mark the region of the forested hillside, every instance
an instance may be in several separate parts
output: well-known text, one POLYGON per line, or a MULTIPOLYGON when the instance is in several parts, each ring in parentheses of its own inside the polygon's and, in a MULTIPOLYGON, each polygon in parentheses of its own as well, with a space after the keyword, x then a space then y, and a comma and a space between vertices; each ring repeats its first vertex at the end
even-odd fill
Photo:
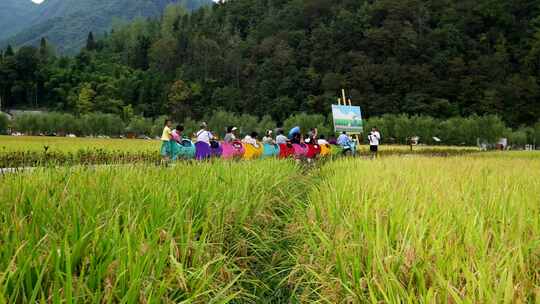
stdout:
POLYGON ((189 11, 197 9, 203 5, 210 5, 212 0, 70 0, 46 0, 40 5, 35 5, 29 0, 7 0, 16 3, 19 7, 13 7, 2 12, 8 16, 19 16, 7 20, 5 26, 0 29, 0 38, 4 38, 0 45, 39 45, 40 38, 45 37, 54 44, 57 51, 64 54, 76 54, 83 45, 89 30, 99 35, 111 30, 113 23, 125 23, 137 17, 159 17, 168 4, 180 4, 189 11), (23 4, 31 6, 30 9, 22 10, 23 4), (18 15, 25 13, 24 18, 18 15))
POLYGON ((180 120, 186 117, 198 118, 217 108, 238 113, 267 114, 280 121, 294 112, 321 113, 326 115, 340 88, 349 88, 352 100, 362 106, 366 117, 389 113, 419 114, 442 118, 478 114, 498 114, 512 126, 536 123, 540 116, 540 3, 533 0, 378 0, 230 0, 189 14, 179 7, 169 7, 161 19, 140 19, 116 29, 99 41, 89 39, 86 49, 73 58, 52 57, 44 41, 41 49, 22 48, 15 54, 5 51, 0 69, 0 85, 3 107, 41 107, 78 113, 93 112, 121 113, 128 107, 145 116, 171 115, 180 120))
POLYGON ((16 33, 28 25, 29 19, 33 12, 35 12, 37 8, 36 4, 29 0, 0 0, 0 40, 4 39, 16 33))

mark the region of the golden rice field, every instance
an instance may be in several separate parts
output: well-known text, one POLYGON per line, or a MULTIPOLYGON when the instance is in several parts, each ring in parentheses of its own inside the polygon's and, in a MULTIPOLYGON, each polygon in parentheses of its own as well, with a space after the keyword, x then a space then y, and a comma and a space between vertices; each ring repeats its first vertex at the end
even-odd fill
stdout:
POLYGON ((324 167, 320 173, 325 179, 310 192, 306 209, 299 211, 291 233, 298 236, 292 280, 298 283, 306 300, 332 303, 540 303, 540 184, 540 153, 534 158, 514 158, 494 153, 490 158, 460 157, 444 159, 424 158, 392 158, 371 162, 351 160, 341 160, 324 167))
POLYGON ((168 168, 152 165, 42 168, 0 177, 0 303, 486 303, 540 303, 540 152, 503 152, 441 158, 422 156, 388 156, 373 160, 358 158, 340 158, 308 169, 289 160, 267 160, 243 162, 179 163, 168 168))
POLYGON ((44 147, 48 147, 48 152, 75 152, 86 149, 99 149, 107 151, 142 152, 157 151, 160 145, 159 141, 151 140, 123 139, 89 138, 48 137, 42 136, 22 136, 18 137, 12 136, 0 136, 0 152, 8 152, 33 151, 40 152, 44 151, 44 147))
MULTIPOLYGON (((158 151, 161 142, 157 140, 121 139, 93 138, 77 138, 57 137, 35 136, 22 136, 18 137, 12 136, 0 136, 0 152, 9 152, 32 151, 42 152, 46 146, 49 152, 75 152, 86 149, 99 149, 107 151, 138 152, 143 152, 158 151)), ((413 146, 413 152, 428 150, 429 151, 452 151, 477 152, 478 148, 472 147, 434 146, 413 146)), ((382 145, 380 150, 390 152, 394 151, 406 153, 410 152, 410 147, 402 145, 382 145)), ((367 152, 370 148, 365 144, 359 147, 361 151, 367 152)))

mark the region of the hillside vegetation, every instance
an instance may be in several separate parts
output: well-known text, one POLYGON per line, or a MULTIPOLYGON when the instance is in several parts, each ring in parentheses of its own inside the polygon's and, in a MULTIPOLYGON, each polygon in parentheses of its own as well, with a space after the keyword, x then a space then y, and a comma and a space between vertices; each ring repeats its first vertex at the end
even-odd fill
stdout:
POLYGON ((3 107, 40 107, 83 114, 95 111, 121 114, 125 109, 148 118, 166 114, 179 122, 188 118, 199 119, 216 109, 262 116, 267 114, 277 121, 283 121, 293 113, 303 112, 327 115, 342 87, 349 88, 352 101, 362 106, 365 116, 376 116, 388 113, 431 116, 437 118, 492 114, 499 115, 509 126, 534 125, 540 116, 540 4, 536 1, 447 0, 443 1, 395 0, 368 1, 364 0, 231 0, 190 13, 178 6, 170 6, 159 19, 140 19, 116 28, 103 38, 88 37, 85 49, 73 58, 55 58, 50 51, 52 42, 42 41, 41 48, 20 48, 17 53, 7 50, 0 68, 0 83, 3 107))
POLYGON ((137 17, 159 17, 168 4, 180 4, 188 10, 198 9, 200 6, 212 4, 212 0, 154 0, 150 1, 138 0, 46 0, 40 5, 23 5, 19 3, 31 3, 30 0, 26 1, 15 1, 19 7, 12 7, 2 12, 0 16, 16 16, 5 20, 6 27, 0 29, 0 38, 4 38, 3 45, 9 44, 18 46, 25 45, 39 45, 40 38, 45 37, 56 46, 57 51, 64 54, 76 54, 84 44, 87 34, 91 31, 99 35, 103 34, 111 30, 114 22, 127 22, 137 17))
POLYGON ((29 21, 28 19, 31 15, 37 9, 37 5, 30 1, 12 0, 2 0, 0 3, 0 40, 4 39, 11 35, 15 34, 27 25, 29 21))

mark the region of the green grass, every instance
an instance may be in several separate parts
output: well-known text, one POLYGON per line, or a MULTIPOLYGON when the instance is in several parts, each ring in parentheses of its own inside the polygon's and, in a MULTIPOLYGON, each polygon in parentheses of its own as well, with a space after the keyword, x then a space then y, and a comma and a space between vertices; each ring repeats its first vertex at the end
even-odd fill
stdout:
POLYGON ((448 158, 412 157, 383 157, 377 160, 339 159, 308 170, 290 161, 271 160, 244 162, 179 163, 169 168, 151 166, 45 168, 0 178, 0 303, 404 303, 540 303, 540 153, 487 153, 448 158))
POLYGON ((30 151, 43 152, 46 145, 49 152, 76 152, 80 150, 98 149, 110 152, 120 151, 125 152, 143 152, 158 151, 160 147, 160 141, 152 140, 122 139, 79 138, 55 137, 21 136, 22 137, 6 136, 0 136, 0 152, 11 152, 30 151))
POLYGON ((540 191, 540 159, 525 159, 500 155, 490 158, 466 157, 439 159, 421 157, 408 159, 391 158, 370 162, 351 160, 336 161, 322 170, 323 182, 310 194, 307 210, 298 212, 296 264, 290 278, 302 292, 304 300, 332 303, 380 302, 389 303, 415 302, 424 303, 520 303, 540 301, 540 206, 537 196, 540 191))
POLYGON ((250 274, 252 264, 264 247, 258 248, 260 227, 273 225, 271 218, 274 211, 288 196, 293 197, 296 190, 291 187, 293 179, 298 179, 294 163, 279 161, 201 164, 190 166, 179 166, 171 169, 143 167, 86 169, 36 170, 28 174, 5 176, 0 187, 0 301, 9 303, 38 301, 58 303, 62 302, 97 303, 152 303, 175 302, 221 303, 234 299, 249 302, 255 299, 254 291, 271 288, 250 274))
MULTIPOLYGON (((154 140, 120 139, 79 138, 56 137, 34 136, 23 136, 19 137, 9 136, 0 136, 0 152, 26 152, 30 151, 43 152, 46 145, 49 152, 76 152, 80 150, 98 149, 110 152, 115 152, 119 151, 126 152, 149 152, 158 151, 160 147, 160 141, 154 140)), ((431 151, 436 152, 443 152, 447 151, 454 152, 475 152, 479 149, 475 147, 434 146, 421 146, 413 146, 413 152, 431 151)), ((379 148, 382 152, 395 153, 410 153, 410 147, 402 145, 383 145, 379 148)), ((358 148, 363 152, 369 152, 369 148, 365 143, 358 148)))
MULTIPOLYGON (((0 136, 0 168, 39 167, 66 165, 84 165, 148 163, 152 164, 160 161, 161 157, 158 152, 161 145, 160 141, 152 140, 106 139, 80 138, 50 137, 18 137, 0 136)), ((385 157, 393 155, 409 155, 447 156, 477 153, 479 149, 472 147, 425 146, 414 146, 411 152, 410 146, 391 145, 382 145, 379 154, 385 157)), ((358 146, 358 156, 365 158, 372 156, 367 145, 358 146)), ((337 156, 342 155, 338 151, 337 156)))

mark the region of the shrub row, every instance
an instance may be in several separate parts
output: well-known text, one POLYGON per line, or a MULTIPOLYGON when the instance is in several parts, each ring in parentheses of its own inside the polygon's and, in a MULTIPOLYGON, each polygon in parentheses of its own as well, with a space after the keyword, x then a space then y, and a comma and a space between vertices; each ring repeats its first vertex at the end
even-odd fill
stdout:
POLYGON ((492 144, 497 143, 500 138, 508 138, 509 144, 516 146, 523 146, 527 144, 540 143, 540 121, 534 127, 521 127, 515 130, 510 129, 501 118, 495 115, 479 116, 475 115, 468 117, 456 117, 443 120, 425 116, 389 115, 384 115, 381 117, 372 118, 366 121, 365 130, 370 130, 372 127, 377 126, 385 138, 385 142, 391 142, 395 143, 406 144, 409 138, 416 136, 420 138, 420 142, 426 144, 437 144, 435 138, 439 138, 444 145, 452 145, 473 146, 479 143, 487 143, 492 144))
MULTIPOLYGON (((441 144, 448 145, 476 145, 478 141, 495 144, 499 138, 504 137, 508 138, 511 144, 521 146, 527 144, 540 143, 540 122, 530 127, 522 127, 515 130, 509 129, 500 117, 492 115, 483 116, 457 117, 443 120, 425 116, 391 115, 385 115, 366 120, 364 130, 367 131, 376 126, 380 129, 385 143, 407 144, 410 137, 419 137, 422 144, 437 144, 436 138, 442 139, 441 144)), ((11 123, 12 130, 35 135, 41 134, 68 133, 85 136, 94 135, 116 136, 130 134, 154 137, 160 135, 165 117, 160 117, 153 119, 135 116, 128 121, 123 121, 118 115, 95 113, 87 114, 80 117, 65 113, 44 113, 42 114, 23 114, 16 117, 11 123)), ((262 135, 267 130, 281 127, 288 129, 294 126, 300 126, 307 132, 310 128, 317 127, 320 134, 324 134, 328 137, 334 136, 331 119, 319 114, 294 114, 282 123, 276 123, 270 116, 266 115, 261 118, 246 114, 240 115, 223 111, 215 111, 202 119, 208 123, 211 130, 220 136, 224 135, 227 126, 238 126, 241 135, 255 131, 262 135)), ((199 127, 199 122, 189 118, 183 122, 186 129, 186 134, 193 134, 199 127)), ((5 132, 9 123, 4 115, 0 115, 0 132, 5 132)))

